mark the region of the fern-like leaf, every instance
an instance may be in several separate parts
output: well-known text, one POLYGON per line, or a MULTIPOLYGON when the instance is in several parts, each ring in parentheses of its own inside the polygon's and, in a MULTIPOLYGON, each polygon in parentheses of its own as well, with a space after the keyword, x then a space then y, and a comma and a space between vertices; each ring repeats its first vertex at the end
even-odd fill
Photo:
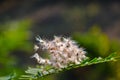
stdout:
POLYGON ((111 54, 107 57, 105 58, 97 57, 99 58, 89 59, 88 57, 79 64, 75 65, 76 64, 70 64, 68 67, 60 69, 60 70, 55 69, 51 68, 47 70, 48 71, 44 73, 40 71, 42 70, 39 68, 30 68, 30 66, 26 72, 25 70, 26 75, 22 75, 20 79, 25 79, 25 80, 29 79, 30 80, 34 79, 43 78, 48 75, 57 73, 72 69, 80 67, 87 66, 95 64, 107 62, 112 61, 118 61, 116 60, 120 59, 120 56, 119 56, 115 53, 111 54))

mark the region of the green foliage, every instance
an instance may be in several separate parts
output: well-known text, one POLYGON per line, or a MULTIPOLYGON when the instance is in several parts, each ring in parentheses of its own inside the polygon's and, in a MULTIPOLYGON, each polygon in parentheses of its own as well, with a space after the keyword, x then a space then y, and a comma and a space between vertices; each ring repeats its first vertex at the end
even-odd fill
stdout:
POLYGON ((24 21, 15 21, 3 24, 4 25, 0 25, 1 29, 0 30, 0 65, 1 67, 0 72, 0 76, 2 76, 8 74, 12 71, 15 70, 19 71, 22 69, 20 69, 16 66, 17 64, 17 57, 16 59, 15 55, 12 54, 13 51, 20 50, 31 51, 29 50, 31 46, 29 42, 28 41, 29 37, 30 37, 28 29, 29 29, 31 24, 30 21, 26 20, 22 20, 24 21))
MULTIPOLYGON (((86 49, 84 50, 86 50, 88 54, 86 55, 89 56, 91 58, 97 57, 100 56, 105 57, 109 55, 109 53, 117 52, 117 53, 120 57, 120 41, 116 39, 112 38, 114 39, 110 39, 105 33, 103 33, 99 27, 100 26, 95 26, 97 25, 93 26, 88 32, 83 33, 77 32, 73 34, 72 38, 78 42, 78 44, 84 48, 86 49)), ((118 62, 114 63, 108 63, 103 65, 99 65, 97 66, 96 64, 96 68, 91 67, 90 69, 91 71, 89 75, 89 73, 85 73, 86 74, 85 78, 86 76, 86 80, 90 79, 93 80, 101 80, 99 79, 109 80, 113 79, 114 80, 119 80, 120 78, 120 69, 119 71, 120 63, 118 62)), ((82 73, 84 74, 84 72, 82 73)))
POLYGON ((7 76, 0 77, 0 80, 15 80, 16 76, 16 74, 14 73, 12 74, 11 74, 7 76))
POLYGON ((90 55, 91 57, 100 56, 104 56, 108 55, 110 47, 110 42, 108 36, 106 34, 102 33, 98 27, 94 27, 92 28, 86 33, 80 34, 82 33, 77 33, 73 34, 73 39, 75 39, 81 46, 85 47, 85 49, 90 53, 88 54, 92 53, 92 55, 90 55))
POLYGON ((101 63, 112 61, 116 61, 119 57, 120 59, 120 56, 116 56, 118 55, 115 53, 112 54, 105 58, 98 57, 98 58, 91 59, 87 58, 84 60, 79 64, 75 65, 76 64, 71 64, 67 67, 59 70, 57 69, 50 69, 46 70, 48 71, 48 73, 42 74, 41 69, 39 68, 30 68, 26 71, 26 75, 21 75, 23 76, 19 79, 26 79, 24 80, 30 79, 28 80, 36 79, 40 79, 38 78, 43 79, 47 76, 51 74, 59 73, 60 72, 64 72, 64 71, 76 68, 90 65, 101 63))

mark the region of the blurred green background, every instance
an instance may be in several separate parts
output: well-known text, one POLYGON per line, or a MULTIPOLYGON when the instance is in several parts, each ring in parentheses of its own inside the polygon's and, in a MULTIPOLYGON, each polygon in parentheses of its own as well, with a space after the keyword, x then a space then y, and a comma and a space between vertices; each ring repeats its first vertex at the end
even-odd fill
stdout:
MULTIPOLYGON (((35 67, 38 64, 34 60, 29 57, 34 54, 33 45, 36 43, 35 38, 36 35, 40 35, 43 38, 48 39, 52 39, 54 35, 59 36, 72 37, 72 39, 76 40, 80 46, 84 48, 87 52, 87 54, 85 54, 91 58, 102 56, 103 57, 109 56, 108 55, 113 52, 117 52, 119 55, 120 53, 120 5, 119 1, 107 0, 106 1, 102 0, 88 1, 90 0, 73 0, 75 1, 69 0, 16 0, 0 0, 0 76, 4 76, 9 75, 16 73, 17 77, 19 77, 19 75, 24 74, 24 72, 27 68, 29 66, 35 67)), ((118 61, 116 62, 112 62, 99 64, 81 68, 79 68, 55 75, 51 75, 47 80, 120 80, 120 62, 118 61)))

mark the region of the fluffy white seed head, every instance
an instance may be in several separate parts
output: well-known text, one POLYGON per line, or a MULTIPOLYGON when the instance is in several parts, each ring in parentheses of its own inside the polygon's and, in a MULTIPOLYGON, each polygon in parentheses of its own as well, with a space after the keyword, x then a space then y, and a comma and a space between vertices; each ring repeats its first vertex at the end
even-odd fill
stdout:
POLYGON ((81 61, 86 58, 85 54, 86 52, 82 49, 84 48, 79 48, 75 41, 70 39, 71 38, 60 37, 54 36, 54 39, 50 41, 44 40, 40 38, 36 38, 39 43, 38 42, 39 46, 34 45, 36 46, 34 48, 36 52, 39 48, 42 48, 42 50, 46 50, 48 52, 49 58, 47 59, 45 59, 39 56, 38 53, 35 53, 32 57, 36 59, 39 64, 50 65, 55 68, 59 68, 60 69, 66 67, 67 67, 67 65, 71 63, 74 64, 80 64, 81 61))

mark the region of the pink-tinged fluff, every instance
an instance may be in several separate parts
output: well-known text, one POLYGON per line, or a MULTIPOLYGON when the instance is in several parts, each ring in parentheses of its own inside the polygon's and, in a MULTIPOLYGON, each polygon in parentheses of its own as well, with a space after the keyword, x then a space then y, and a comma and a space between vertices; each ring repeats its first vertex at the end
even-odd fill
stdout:
POLYGON ((39 48, 42 48, 43 52, 44 50, 48 52, 49 58, 47 59, 45 59, 39 56, 38 53, 36 53, 31 57, 34 57, 37 61, 39 64, 48 65, 50 65, 55 68, 60 68, 58 69, 63 68, 64 68, 68 66, 70 64, 80 64, 82 60, 86 58, 85 53, 87 52, 82 49, 84 48, 79 48, 75 41, 70 39, 70 38, 59 37, 55 36, 53 40, 49 41, 47 40, 43 40, 40 38, 36 38, 37 42, 38 40, 39 42, 37 46, 36 44, 34 48, 36 52, 39 48))

